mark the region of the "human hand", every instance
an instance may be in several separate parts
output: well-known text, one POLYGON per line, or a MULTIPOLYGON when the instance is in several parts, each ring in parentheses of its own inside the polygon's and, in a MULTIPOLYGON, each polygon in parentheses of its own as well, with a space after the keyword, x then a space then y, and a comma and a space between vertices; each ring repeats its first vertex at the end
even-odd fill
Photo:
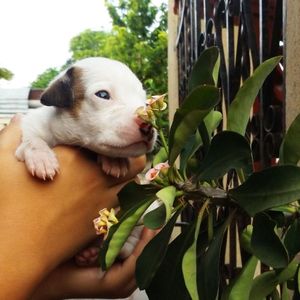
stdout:
POLYGON ((69 298, 122 298, 130 296, 136 288, 135 271, 136 260, 141 253, 148 242, 155 236, 156 232, 148 229, 144 228, 140 239, 131 255, 123 261, 114 263, 114 264, 108 271, 103 272, 97 267, 80 267, 72 261, 63 264, 55 269, 42 283, 36 291, 31 300, 55 300, 69 298))
POLYGON ((117 194, 127 181, 131 179, 144 168, 145 157, 131 159, 129 172, 125 178, 118 179, 106 176, 102 172, 90 152, 83 151, 77 148, 59 146, 54 149, 60 162, 61 172, 54 180, 45 182, 32 177, 28 172, 24 164, 16 160, 14 152, 20 142, 21 135, 19 118, 17 116, 0 134, 0 209, 1 213, 0 224, 0 261, 1 269, 6 271, 0 273, 0 299, 27 299, 30 294, 36 287, 42 279, 64 261, 70 258, 95 237, 92 221, 97 215, 99 210, 105 207, 110 208, 117 205, 117 194))

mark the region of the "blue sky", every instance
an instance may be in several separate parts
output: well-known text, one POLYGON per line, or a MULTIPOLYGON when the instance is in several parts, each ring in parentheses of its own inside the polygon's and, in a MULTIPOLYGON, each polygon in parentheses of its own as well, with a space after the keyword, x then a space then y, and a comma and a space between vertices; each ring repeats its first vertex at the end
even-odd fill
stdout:
POLYGON ((70 56, 69 49, 69 45, 70 39, 86 29, 99 30, 103 29, 108 30, 111 28, 110 18, 104 5, 104 0, 25 0, 8 0, 1 1, 0 12, 0 39, 1 43, 0 52, 0 67, 5 67, 12 71, 15 75, 12 81, 8 82, 0 79, 0 87, 20 87, 29 86, 31 82, 35 80, 38 74, 42 73, 46 69, 50 67, 59 67, 63 65, 70 56))

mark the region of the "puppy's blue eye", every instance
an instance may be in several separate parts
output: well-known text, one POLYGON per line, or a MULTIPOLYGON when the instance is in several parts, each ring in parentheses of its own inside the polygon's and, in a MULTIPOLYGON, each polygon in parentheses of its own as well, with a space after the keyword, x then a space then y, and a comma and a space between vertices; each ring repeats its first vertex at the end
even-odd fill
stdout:
POLYGON ((110 94, 105 90, 101 90, 97 92, 96 91, 95 95, 100 98, 108 100, 110 99, 110 94))

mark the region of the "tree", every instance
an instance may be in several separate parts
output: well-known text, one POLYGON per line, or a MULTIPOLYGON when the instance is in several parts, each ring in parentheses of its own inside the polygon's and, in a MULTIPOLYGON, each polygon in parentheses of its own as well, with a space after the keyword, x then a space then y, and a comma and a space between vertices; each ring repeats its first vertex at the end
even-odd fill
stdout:
POLYGON ((0 79, 11 80, 13 76, 13 73, 7 69, 5 68, 0 68, 0 79))
MULTIPOLYGON (((70 46, 70 50, 72 54, 71 61, 76 61, 83 58, 93 56, 103 56, 121 61, 128 65, 143 83, 148 93, 151 94, 164 93, 167 89, 167 8, 164 2, 159 7, 151 4, 151 0, 145 0, 141 1, 133 0, 106 0, 106 5, 112 19, 113 27, 110 32, 87 30, 71 39, 70 46)), ((49 79, 48 73, 42 76, 49 79)))
POLYGON ((31 85, 32 88, 42 88, 40 89, 47 87, 51 80, 59 74, 59 69, 55 68, 48 68, 48 69, 38 76, 37 78, 31 85))

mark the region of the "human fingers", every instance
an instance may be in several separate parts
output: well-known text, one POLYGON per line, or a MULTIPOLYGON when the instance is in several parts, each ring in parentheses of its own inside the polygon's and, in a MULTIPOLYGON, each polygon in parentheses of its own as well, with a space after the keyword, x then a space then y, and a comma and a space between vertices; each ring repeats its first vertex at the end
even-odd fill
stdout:
POLYGON ((4 128, 0 131, 0 149, 17 148, 21 140, 21 125, 22 115, 20 114, 16 114, 10 121, 10 123, 4 128))

